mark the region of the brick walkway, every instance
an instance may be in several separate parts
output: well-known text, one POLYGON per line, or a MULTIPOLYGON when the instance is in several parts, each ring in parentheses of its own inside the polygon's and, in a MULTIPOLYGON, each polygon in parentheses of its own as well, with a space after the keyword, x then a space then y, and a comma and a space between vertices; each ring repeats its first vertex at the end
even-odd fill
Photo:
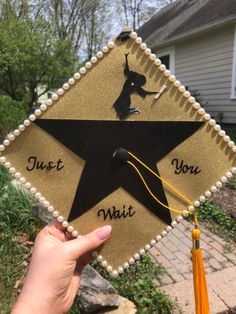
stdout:
MULTIPOLYGON (((186 285, 190 282, 192 282, 192 272, 191 251, 192 245, 191 232, 193 228, 192 224, 186 221, 181 222, 163 238, 161 242, 157 243, 154 247, 151 248, 149 252, 156 262, 164 267, 167 273, 161 277, 159 281, 155 280, 158 287, 162 287, 168 285, 171 287, 176 283, 182 282, 182 285, 186 285)), ((212 273, 219 272, 229 268, 236 269, 236 250, 226 253, 227 244, 224 240, 213 234, 201 226, 200 225, 201 233, 201 241, 200 243, 202 248, 204 261, 205 270, 208 278, 212 273)), ((234 300, 235 299, 234 306, 236 306, 236 292, 235 290, 234 300)), ((163 289, 168 293, 168 286, 163 289)), ((221 313, 216 310, 212 314, 217 313, 221 313)), ((188 314, 191 314, 190 310, 188 308, 188 314)), ((189 304, 189 300, 187 300, 189 304)))

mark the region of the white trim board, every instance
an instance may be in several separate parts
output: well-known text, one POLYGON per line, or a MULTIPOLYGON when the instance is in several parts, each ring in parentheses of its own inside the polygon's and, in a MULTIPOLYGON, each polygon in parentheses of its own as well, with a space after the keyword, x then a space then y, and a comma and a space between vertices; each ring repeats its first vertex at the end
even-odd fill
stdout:
POLYGON ((231 91, 231 99, 236 99, 236 27, 235 25, 234 34, 234 41, 233 54, 232 58, 233 58, 232 70, 232 74, 231 91))
POLYGON ((169 47, 162 49, 156 51, 157 57, 159 57, 157 58, 162 57, 166 55, 169 55, 170 57, 170 65, 169 70, 173 73, 171 74, 175 74, 175 46, 169 46, 169 47))

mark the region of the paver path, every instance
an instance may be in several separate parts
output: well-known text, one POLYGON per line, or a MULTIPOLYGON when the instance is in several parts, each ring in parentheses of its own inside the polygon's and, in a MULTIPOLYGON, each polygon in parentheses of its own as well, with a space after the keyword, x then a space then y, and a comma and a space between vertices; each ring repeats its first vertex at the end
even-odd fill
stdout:
MULTIPOLYGON (((174 299, 179 296, 179 301, 182 306, 185 313, 194 314, 194 304, 192 278, 192 268, 191 253, 192 245, 191 232, 193 228, 193 224, 186 221, 181 222, 163 238, 161 242, 158 242, 155 246, 151 248, 149 252, 156 262, 162 265, 166 270, 167 274, 161 277, 159 281, 155 281, 157 285, 174 299)), ((211 308, 211 314, 222 313, 229 308, 236 307, 236 251, 234 248, 232 252, 226 252, 226 247, 227 243, 219 237, 213 234, 200 225, 201 233, 201 245, 203 253, 205 271, 207 275, 211 308), (221 290, 226 294, 230 295, 227 300, 222 300, 219 294, 215 293, 212 286, 210 286, 211 278, 220 278, 220 274, 223 274, 226 281, 221 290), (227 294, 227 289, 234 291, 231 293, 227 294), (229 302, 230 297, 233 300, 229 302), (226 274, 229 278, 225 278, 226 274), (234 271, 234 277, 232 274, 234 271)))

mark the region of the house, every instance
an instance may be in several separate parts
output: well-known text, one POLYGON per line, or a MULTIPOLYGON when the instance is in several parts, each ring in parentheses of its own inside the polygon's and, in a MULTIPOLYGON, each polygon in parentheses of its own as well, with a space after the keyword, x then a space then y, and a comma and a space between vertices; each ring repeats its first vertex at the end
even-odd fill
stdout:
POLYGON ((176 76, 180 80, 182 84, 189 87, 190 91, 195 90, 200 92, 201 97, 204 101, 202 104, 207 112, 211 113, 214 118, 221 123, 236 124, 236 0, 177 0, 177 1, 165 7, 154 16, 138 30, 138 33, 152 50, 161 60, 176 76))

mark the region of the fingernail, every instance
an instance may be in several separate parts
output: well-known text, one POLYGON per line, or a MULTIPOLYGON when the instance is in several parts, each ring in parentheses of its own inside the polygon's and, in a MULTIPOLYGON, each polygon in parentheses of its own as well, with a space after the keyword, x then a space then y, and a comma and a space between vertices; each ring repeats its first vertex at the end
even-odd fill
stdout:
POLYGON ((109 225, 107 225, 97 230, 97 234, 98 236, 101 240, 105 240, 110 234, 112 230, 112 227, 109 225))

